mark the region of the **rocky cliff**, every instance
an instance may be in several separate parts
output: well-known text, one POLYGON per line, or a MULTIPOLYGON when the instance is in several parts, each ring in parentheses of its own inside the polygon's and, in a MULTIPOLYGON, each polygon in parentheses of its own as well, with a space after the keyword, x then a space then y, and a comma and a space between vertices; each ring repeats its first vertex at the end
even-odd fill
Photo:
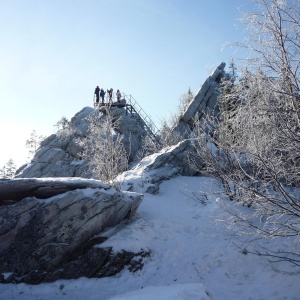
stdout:
POLYGON ((22 179, 0 180, 0 283, 15 282, 38 283, 63 279, 78 278, 82 276, 91 277, 98 277, 114 275, 126 265, 131 266, 132 270, 142 267, 141 259, 138 264, 133 258, 150 255, 148 251, 141 251, 134 253, 124 250, 116 252, 110 247, 101 247, 101 243, 108 238, 103 234, 106 228, 113 226, 130 217, 134 214, 143 198, 142 194, 126 192, 120 192, 100 181, 74 178, 49 178, 45 179, 22 179))
MULTIPOLYGON (((92 174, 89 170, 87 160, 81 159, 82 148, 79 142, 87 136, 89 128, 89 117, 95 114, 102 114, 104 121, 107 110, 105 109, 101 111, 89 107, 85 107, 72 118, 68 129, 62 130, 46 138, 41 144, 30 163, 21 167, 16 174, 15 178, 33 178, 56 177, 76 177, 91 178, 92 174)), ((109 110, 115 122, 114 130, 122 135, 122 141, 129 154, 130 162, 134 160, 138 151, 142 145, 141 140, 146 134, 145 130, 138 117, 129 113, 123 108, 114 107, 109 110)))
POLYGON ((189 134, 193 129, 195 121, 200 120, 208 113, 216 116, 219 112, 219 108, 217 102, 218 97, 219 93, 219 89, 222 79, 227 75, 225 71, 225 63, 221 63, 204 82, 184 113, 180 118, 177 124, 173 129, 173 134, 180 134, 178 135, 188 138, 189 134))
POLYGON ((160 184, 164 181, 180 175, 187 176, 195 176, 199 174, 205 165, 202 159, 197 154, 198 143, 196 139, 186 139, 173 146, 167 147, 158 152, 144 158, 135 166, 130 170, 124 172, 116 178, 123 190, 127 190, 145 193, 158 194, 160 184), (135 175, 139 174, 139 176, 135 175))

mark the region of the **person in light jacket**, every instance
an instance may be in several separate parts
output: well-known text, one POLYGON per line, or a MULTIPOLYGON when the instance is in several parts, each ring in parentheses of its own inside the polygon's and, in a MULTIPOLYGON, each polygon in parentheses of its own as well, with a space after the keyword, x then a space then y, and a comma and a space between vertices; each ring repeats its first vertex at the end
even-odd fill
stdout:
POLYGON ((109 103, 112 103, 113 91, 112 87, 110 90, 107 90, 109 97, 109 103))
POLYGON ((120 104, 121 97, 121 93, 118 89, 116 93, 117 99, 117 100, 120 104))

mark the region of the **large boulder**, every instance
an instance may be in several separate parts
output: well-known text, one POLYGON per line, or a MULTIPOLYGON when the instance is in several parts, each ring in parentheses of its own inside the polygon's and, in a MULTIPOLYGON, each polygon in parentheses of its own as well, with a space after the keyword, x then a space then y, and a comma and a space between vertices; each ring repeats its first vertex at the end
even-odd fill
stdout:
POLYGON ((219 109, 217 101, 219 94, 219 90, 222 79, 227 76, 225 70, 225 63, 221 63, 212 73, 205 81, 189 105, 184 113, 181 117, 176 125, 173 129, 173 133, 184 137, 188 137, 190 132, 192 131, 196 120, 201 120, 207 113, 216 115, 219 113, 219 109))
POLYGON ((96 188, 109 189, 111 185, 108 185, 97 180, 77 178, 47 178, 39 179, 33 178, 31 179, 12 179, 14 180, 4 179, 0 180, 0 205, 6 205, 5 201, 11 201, 16 202, 30 196, 42 199, 44 199, 70 191, 86 188, 96 188))
POLYGON ((100 244, 108 238, 101 235, 106 228, 114 226, 133 215, 144 197, 141 193, 119 192, 110 186, 94 180, 69 178, 23 179, 0 180, 0 240, 0 283, 15 282, 38 283, 62 279, 77 278, 82 276, 91 277, 97 277, 113 275, 127 265, 131 264, 135 256, 145 256, 150 254, 142 250, 138 253, 127 252, 123 250, 115 253, 111 247, 102 248, 100 244), (13 201, 14 205, 7 205, 13 201))
POLYGON ((116 179, 122 186, 122 190, 127 190, 141 192, 146 193, 144 192, 155 194, 159 192, 159 184, 164 181, 180 175, 185 176, 194 176, 199 175, 199 172, 205 165, 201 158, 197 154, 198 143, 196 139, 186 139, 176 145, 162 149, 160 152, 150 155, 144 158, 133 168, 119 175, 116 179))

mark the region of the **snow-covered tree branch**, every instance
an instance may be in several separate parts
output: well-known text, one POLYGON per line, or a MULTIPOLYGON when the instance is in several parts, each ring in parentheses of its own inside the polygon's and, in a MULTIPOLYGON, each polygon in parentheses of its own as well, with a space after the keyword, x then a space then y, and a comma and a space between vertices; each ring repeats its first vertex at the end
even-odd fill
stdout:
POLYGON ((112 183, 117 174, 127 169, 128 165, 128 160, 130 153, 127 153, 123 144, 121 135, 115 132, 114 129, 116 125, 109 114, 105 115, 99 114, 97 113, 88 118, 89 123, 90 121, 89 129, 89 133, 85 139, 81 142, 81 146, 83 146, 83 150, 82 157, 88 160, 90 169, 94 177, 108 183, 112 183))
POLYGON ((299 197, 300 171, 300 162, 299 91, 300 75, 299 71, 300 49, 300 38, 299 1, 255 0, 258 11, 245 14, 244 18, 250 31, 249 38, 249 44, 242 45, 253 50, 256 55, 255 59, 251 60, 250 71, 246 69, 240 80, 228 80, 223 83, 219 100, 221 113, 218 118, 207 116, 206 121, 199 128, 197 138, 200 145, 198 153, 206 163, 207 172, 218 176, 223 184, 225 193, 236 204, 222 206, 231 216, 227 221, 229 226, 235 229, 237 233, 255 235, 266 238, 285 237, 293 248, 293 254, 299 255, 300 231, 300 201, 299 197), (245 212, 240 205, 248 206, 249 210, 245 212))

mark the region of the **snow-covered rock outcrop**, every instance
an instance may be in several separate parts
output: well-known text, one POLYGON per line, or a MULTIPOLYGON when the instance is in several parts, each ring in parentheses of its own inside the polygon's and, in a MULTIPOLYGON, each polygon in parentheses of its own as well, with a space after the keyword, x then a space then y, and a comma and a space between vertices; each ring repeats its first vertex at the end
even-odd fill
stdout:
MULTIPOLYGON (((138 160, 137 154, 143 144, 143 139, 146 135, 145 125, 139 116, 131 113, 124 108, 115 106, 111 107, 102 106, 98 110, 86 106, 71 119, 69 130, 66 132, 54 134, 45 139, 30 163, 22 167, 17 171, 16 178, 31 178, 54 177, 78 177, 91 178, 92 175, 88 168, 87 161, 80 158, 80 154, 82 150, 78 141, 87 136, 89 123, 87 119, 90 116, 100 111, 103 115, 103 120, 105 120, 105 116, 108 112, 112 116, 114 123, 114 130, 122 136, 122 141, 129 156, 129 164, 138 160)), ((176 125, 173 129, 173 135, 179 135, 183 138, 188 138, 190 131, 193 130, 195 120, 202 118, 205 113, 209 112, 218 113, 217 98, 219 94, 219 89, 221 81, 226 75, 225 70, 225 63, 221 63, 211 75, 206 80, 176 125)))
POLYGON ((114 252, 112 248, 99 245, 108 238, 100 235, 106 228, 117 225, 123 220, 133 215, 144 197, 141 193, 119 192, 110 186, 95 180, 72 178, 47 178, 45 179, 22 179, 0 180, 0 275, 0 282, 4 283, 11 282, 17 282, 36 283, 64 279, 78 278, 82 276, 91 277, 98 277, 114 275, 126 265, 132 264, 133 269, 141 268, 141 264, 132 261, 135 256, 150 255, 147 251, 140 250, 138 254, 124 251, 114 252), (11 201, 15 201, 14 205, 8 205, 11 201))
POLYGON ((119 175, 116 180, 120 182, 123 190, 128 190, 155 194, 159 192, 159 185, 164 181, 180 175, 187 176, 193 176, 198 175, 200 170, 204 167, 204 163, 201 158, 197 154, 197 139, 186 139, 176 145, 162 149, 160 152, 150 155, 142 159, 134 168, 119 175))
POLYGON ((143 121, 141 119, 138 114, 131 114, 125 109, 121 109, 117 107, 111 107, 108 112, 106 106, 99 109, 104 115, 108 113, 112 116, 114 124, 114 129, 117 133, 121 134, 122 139, 121 140, 126 150, 129 155, 129 162, 135 161, 137 158, 137 154, 143 142, 143 138, 145 137, 147 133, 144 127, 143 121))
MULTIPOLYGON (((80 154, 82 151, 79 141, 85 138, 88 133, 89 123, 88 118, 100 112, 95 109, 90 107, 85 107, 72 118, 70 124, 70 128, 49 136, 42 142, 40 147, 29 164, 23 166, 17 171, 16 178, 33 178, 56 177, 76 177, 91 178, 92 175, 88 167, 87 161, 81 158, 80 154)), ((138 151, 142 145, 141 140, 146 134, 145 130, 138 117, 129 113, 123 108, 111 107, 110 112, 113 117, 115 131, 122 135, 122 141, 130 156, 130 161, 134 160, 138 151)), ((102 111, 104 122, 107 107, 102 111)))
POLYGON ((225 68, 226 63, 221 63, 204 82, 184 113, 179 120, 177 125, 173 129, 173 134, 179 134, 183 136, 188 136, 188 133, 193 129, 195 120, 200 120, 205 114, 209 112, 215 114, 215 115, 219 113, 219 109, 217 104, 217 100, 219 93, 219 89, 222 78, 226 77, 225 68))
POLYGON ((21 167, 17 172, 15 178, 30 178, 53 177, 82 177, 89 178, 90 176, 85 160, 81 160, 80 155, 81 149, 77 142, 77 140, 85 137, 88 132, 89 123, 86 119, 96 111, 90 107, 85 107, 72 118, 70 124, 70 128, 61 132, 51 135, 44 140, 41 144, 30 163, 21 167))

